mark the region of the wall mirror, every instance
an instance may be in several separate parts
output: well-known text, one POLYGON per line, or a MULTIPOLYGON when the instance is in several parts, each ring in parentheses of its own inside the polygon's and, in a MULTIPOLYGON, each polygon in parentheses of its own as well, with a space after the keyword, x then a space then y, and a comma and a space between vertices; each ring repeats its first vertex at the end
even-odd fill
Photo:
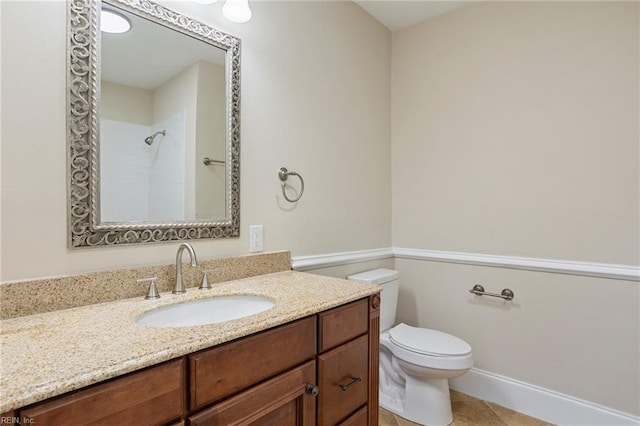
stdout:
POLYGON ((148 0, 68 0, 68 30, 67 79, 69 248, 239 236, 240 127, 240 39, 148 0), (120 34, 101 31, 103 11, 111 12, 128 26, 120 34))

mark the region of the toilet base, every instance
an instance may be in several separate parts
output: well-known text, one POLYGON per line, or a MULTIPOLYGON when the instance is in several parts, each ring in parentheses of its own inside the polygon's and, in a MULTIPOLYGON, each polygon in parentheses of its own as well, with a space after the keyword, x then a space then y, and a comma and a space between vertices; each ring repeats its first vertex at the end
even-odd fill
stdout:
POLYGON ((416 380, 410 377, 406 377, 405 391, 402 392, 402 397, 393 395, 400 389, 387 388, 380 390, 380 406, 384 409, 413 422, 428 426, 449 426, 453 421, 449 391, 448 379, 428 379, 416 380))

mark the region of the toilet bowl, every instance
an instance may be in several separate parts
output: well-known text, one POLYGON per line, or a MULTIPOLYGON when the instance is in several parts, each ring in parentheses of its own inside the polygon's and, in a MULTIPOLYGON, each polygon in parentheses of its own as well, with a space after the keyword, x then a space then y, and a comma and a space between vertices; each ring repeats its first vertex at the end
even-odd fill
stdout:
POLYGON ((460 376, 468 371, 473 364, 470 346, 462 340, 448 334, 433 330, 408 326, 402 323, 381 334, 380 340, 381 348, 381 357, 391 362, 381 364, 381 375, 388 375, 388 367, 393 368, 393 377, 402 379, 394 381, 391 385, 395 390, 390 392, 381 386, 380 393, 381 406, 386 409, 419 424, 430 425, 448 425, 453 422, 449 394, 448 379, 460 376), (385 395, 399 395, 403 395, 404 399, 389 398, 385 395), (399 388, 404 390, 399 393, 399 388))
POLYGON ((403 323, 394 326, 399 282, 397 271, 386 269, 377 269, 346 277, 354 281, 378 284, 382 286, 381 300, 380 371, 380 381, 379 398, 381 407, 402 417, 422 425, 449 425, 453 421, 450 401, 448 379, 460 376, 468 371, 473 365, 471 346, 463 340, 446 333, 429 329, 409 326, 403 323))

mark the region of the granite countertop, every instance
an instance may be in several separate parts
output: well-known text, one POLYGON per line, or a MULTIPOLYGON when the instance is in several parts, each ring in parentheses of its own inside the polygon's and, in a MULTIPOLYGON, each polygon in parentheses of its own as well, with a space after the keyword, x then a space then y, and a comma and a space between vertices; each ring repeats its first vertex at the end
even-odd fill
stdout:
POLYGON ((211 290, 202 291, 190 287, 185 295, 162 294, 158 300, 145 300, 141 297, 4 320, 0 321, 0 413, 11 410, 143 368, 320 312, 327 309, 377 293, 381 289, 376 285, 370 285, 306 273, 286 271, 215 284, 211 290), (157 307, 216 296, 241 294, 266 296, 276 301, 275 307, 256 315, 216 324, 175 328, 160 328, 138 325, 135 320, 138 316, 157 307))

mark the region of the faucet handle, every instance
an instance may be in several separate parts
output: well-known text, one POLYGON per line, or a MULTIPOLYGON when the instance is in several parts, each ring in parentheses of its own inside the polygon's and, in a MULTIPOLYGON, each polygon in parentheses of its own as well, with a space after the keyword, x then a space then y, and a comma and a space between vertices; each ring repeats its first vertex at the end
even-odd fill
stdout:
POLYGON ((157 277, 151 277, 153 278, 139 279, 136 281, 139 283, 145 283, 149 282, 149 286, 147 294, 145 297, 145 300, 149 300, 161 298, 157 289, 157 277))
POLYGON ((207 290, 211 289, 211 286, 208 280, 208 273, 210 273, 215 271, 219 268, 214 268, 216 269, 203 270, 203 276, 201 284, 199 288, 201 290, 207 290))

